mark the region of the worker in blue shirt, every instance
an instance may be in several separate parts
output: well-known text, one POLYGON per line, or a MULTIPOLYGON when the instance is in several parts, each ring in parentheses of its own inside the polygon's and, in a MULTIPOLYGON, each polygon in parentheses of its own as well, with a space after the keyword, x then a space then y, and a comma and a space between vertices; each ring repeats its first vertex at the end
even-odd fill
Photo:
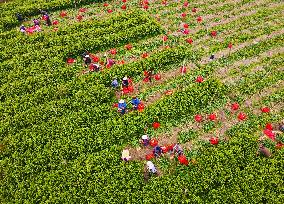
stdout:
POLYGON ((132 106, 133 104, 133 109, 136 110, 138 109, 138 105, 140 104, 140 100, 135 96, 133 96, 131 102, 132 106))
POLYGON ((120 100, 118 104, 118 110, 122 115, 125 114, 127 106, 126 102, 124 100, 120 100))
POLYGON ((116 78, 112 81, 111 85, 113 88, 117 88, 119 85, 117 79, 116 78))

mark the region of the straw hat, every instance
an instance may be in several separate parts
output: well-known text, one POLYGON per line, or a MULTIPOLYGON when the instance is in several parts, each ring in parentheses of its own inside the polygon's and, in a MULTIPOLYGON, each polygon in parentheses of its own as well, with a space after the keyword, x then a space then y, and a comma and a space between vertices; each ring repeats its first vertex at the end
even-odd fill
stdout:
POLYGON ((124 103, 125 102, 122 98, 119 102, 120 103, 124 103))
POLYGON ((147 166, 151 168, 152 167, 155 165, 150 161, 147 161, 147 166))

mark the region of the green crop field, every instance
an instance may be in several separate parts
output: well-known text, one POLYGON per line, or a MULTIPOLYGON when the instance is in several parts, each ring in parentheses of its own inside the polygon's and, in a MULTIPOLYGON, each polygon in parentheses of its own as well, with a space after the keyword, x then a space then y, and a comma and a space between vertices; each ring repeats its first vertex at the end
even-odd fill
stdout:
POLYGON ((284 204, 284 134, 279 127, 284 123, 284 3, 280 0, 84 0, 0 0, 0 196, 0 203, 188 203, 259 203, 284 204), (180 144, 188 164, 183 164, 178 156, 169 152, 167 148, 176 143, 180 144), (94 71, 92 67, 85 64, 82 55, 87 51, 92 61, 100 66, 100 71, 94 71), (159 172, 154 175, 147 175, 146 161, 151 160, 159 172), (150 158, 156 140, 164 151, 159 157, 150 158), (126 114, 119 113, 117 105, 123 98, 127 103, 126 114), (138 142, 145 133, 149 136, 151 146, 145 147, 138 142), (136 111, 131 103, 132 96, 137 96, 142 102, 136 111), (129 88, 121 88, 122 79, 126 76, 131 79, 129 88), (131 157, 129 161, 122 160, 122 151, 128 149, 131 157), (52 23, 48 26, 41 10, 46 10, 52 23), (261 154, 261 143, 271 155, 261 154), (119 87, 112 88, 113 79, 118 79, 119 87), (34 26, 33 19, 39 19, 39 27, 34 26), (23 19, 16 19, 16 13, 21 14, 23 19), (151 70, 153 74, 150 79, 146 72, 151 70), (23 24, 25 31, 19 31, 23 24))

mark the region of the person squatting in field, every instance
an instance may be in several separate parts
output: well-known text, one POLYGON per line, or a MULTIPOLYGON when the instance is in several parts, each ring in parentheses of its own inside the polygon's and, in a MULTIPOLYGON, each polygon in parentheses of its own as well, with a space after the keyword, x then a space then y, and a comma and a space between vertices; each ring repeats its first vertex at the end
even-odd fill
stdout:
POLYGON ((122 88, 128 88, 129 84, 128 78, 126 75, 122 80, 122 88))
POLYGON ((25 33, 26 31, 26 29, 24 25, 21 25, 20 30, 20 32, 25 33))
POLYGON ((153 152, 155 157, 159 157, 163 152, 161 147, 157 145, 156 147, 155 145, 153 152))
POLYGON ((89 55, 87 53, 83 58, 85 65, 88 66, 90 65, 92 61, 89 55))
POLYGON ((129 156, 129 151, 130 150, 127 149, 123 150, 121 159, 125 161, 129 161, 131 158, 130 154, 129 156))
POLYGON ((144 76, 145 75, 144 81, 147 80, 145 81, 150 80, 148 81, 152 82, 152 79, 154 75, 153 73, 154 71, 152 67, 149 71, 145 71, 145 72, 144 76))
POLYGON ((116 89, 117 87, 118 89, 119 84, 117 80, 117 78, 114 78, 111 84, 112 87, 116 89))
POLYGON ((17 12, 16 17, 18 21, 19 22, 25 21, 24 20, 24 19, 22 15, 23 14, 18 13, 17 12))
POLYGON ((40 21, 38 19, 35 19, 33 20, 34 26, 40 26, 40 21))
POLYGON ((142 139, 141 137, 140 143, 144 145, 144 146, 148 146, 149 144, 149 140, 150 140, 148 136, 149 135, 142 135, 142 139))
POLYGON ((46 25, 49 26, 53 25, 52 24, 50 18, 50 17, 46 11, 42 10, 40 10, 41 14, 43 15, 43 19, 46 21, 46 25))
POLYGON ((258 152, 257 153, 257 157, 259 154, 260 153, 266 157, 268 158, 272 156, 270 150, 267 148, 261 143, 259 146, 258 152))
POLYGON ((118 104, 118 112, 120 112, 123 116, 126 112, 127 105, 125 101, 121 99, 118 104))
POLYGON ((180 146, 178 142, 177 144, 175 144, 173 148, 173 152, 175 153, 179 156, 183 155, 183 150, 181 146, 180 146))
POLYGON ((138 109, 138 105, 142 102, 135 96, 133 96, 131 102, 132 106, 133 104, 133 109, 136 110, 138 109))
POLYGON ((89 66, 90 73, 91 72, 95 72, 93 71, 98 72, 100 71, 100 65, 95 63, 91 63, 89 66))

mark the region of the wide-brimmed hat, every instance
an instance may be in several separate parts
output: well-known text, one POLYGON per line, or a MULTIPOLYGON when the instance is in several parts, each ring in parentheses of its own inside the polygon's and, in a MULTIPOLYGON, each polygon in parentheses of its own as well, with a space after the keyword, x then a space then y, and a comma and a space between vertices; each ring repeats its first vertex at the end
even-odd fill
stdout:
POLYGON ((153 166, 153 163, 151 161, 147 161, 147 166, 153 166))
POLYGON ((143 140, 148 139, 148 136, 146 135, 142 135, 142 139, 145 139, 143 140))
POLYGON ((87 58, 91 56, 87 55, 85 57, 87 58))
POLYGON ((120 103, 124 103, 125 102, 122 98, 119 102, 120 103))
POLYGON ((126 75, 123 79, 123 80, 127 80, 128 79, 126 75))

